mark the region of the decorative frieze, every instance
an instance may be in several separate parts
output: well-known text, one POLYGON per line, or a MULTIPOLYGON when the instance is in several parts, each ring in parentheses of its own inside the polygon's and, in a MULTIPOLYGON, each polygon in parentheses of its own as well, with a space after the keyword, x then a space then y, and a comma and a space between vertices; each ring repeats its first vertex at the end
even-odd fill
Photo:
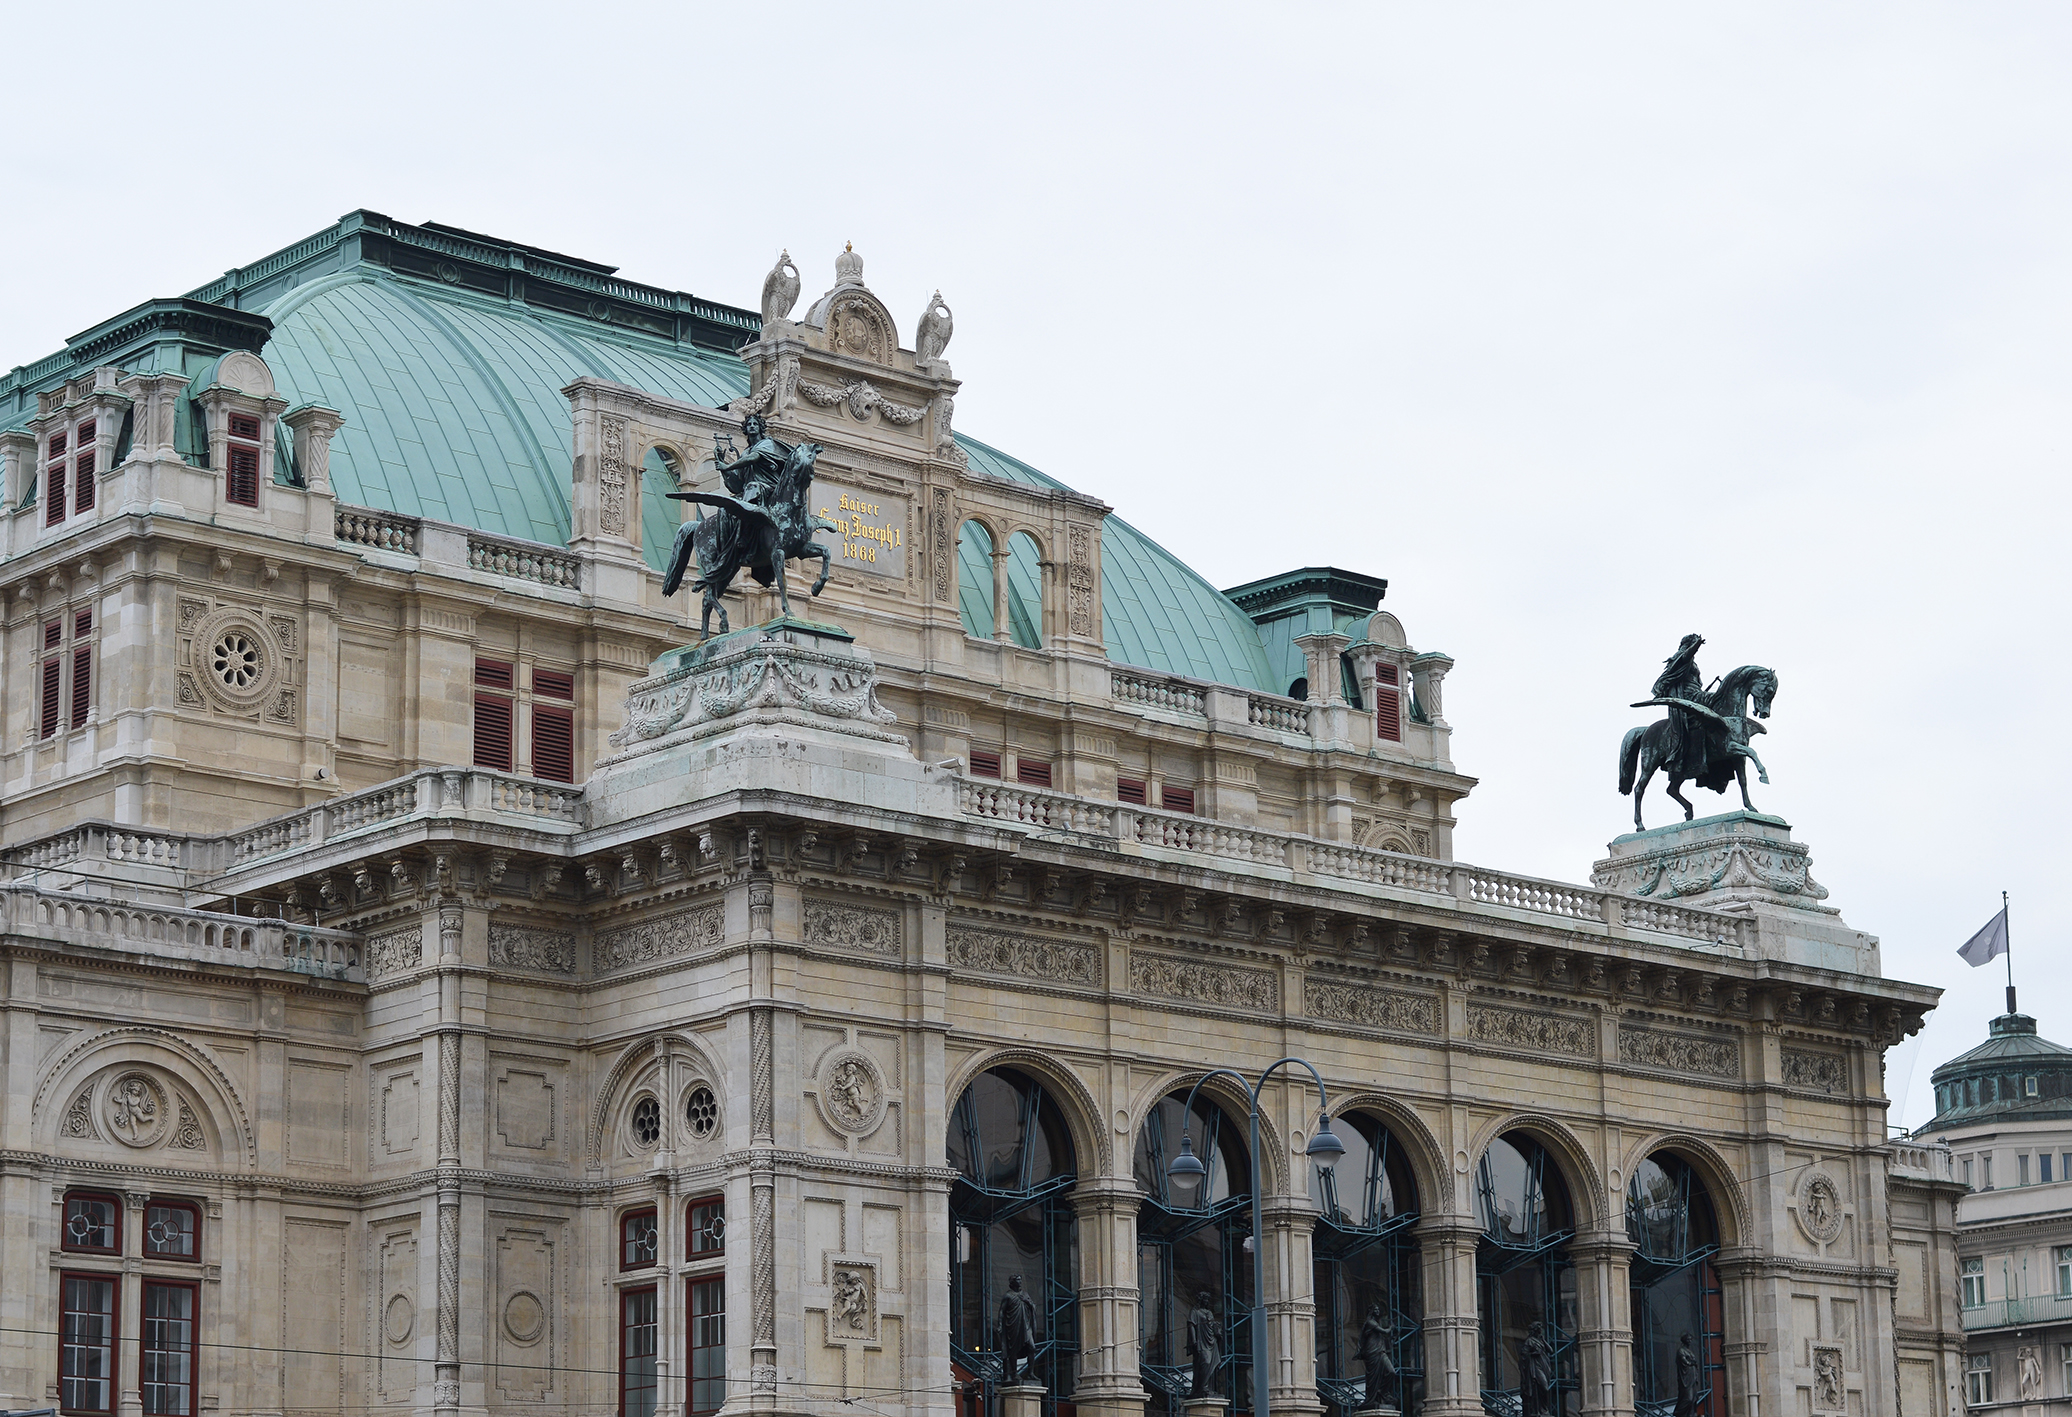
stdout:
POLYGON ((1582 1057, 1592 1056, 1597 1052, 1595 1023, 1590 1019, 1531 1010, 1514 1009, 1469 1002, 1465 1012, 1463 1035, 1471 1040, 1582 1057))
POLYGON ((1824 1052, 1786 1048, 1782 1051, 1781 1066, 1783 1081, 1789 1086, 1834 1093, 1845 1091, 1847 1087, 1846 1064, 1840 1055, 1824 1052))
POLYGON ((575 969, 575 941, 569 933, 493 924, 489 932, 489 962, 496 967, 525 969, 571 975, 575 969))
POLYGON ((604 973, 717 947, 725 941, 724 906, 715 902, 606 932, 597 937, 595 952, 597 971, 604 973))
POLYGON ((1100 951, 1093 943, 1050 940, 997 931, 951 926, 947 932, 946 953, 948 963, 955 969, 1089 986, 1100 983, 1100 951))
POLYGON ((903 914, 899 910, 868 907, 830 900, 807 897, 802 902, 802 936, 805 943, 826 946, 858 953, 896 959, 903 956, 903 914))
POLYGON ((1130 960, 1130 991, 1140 995, 1238 1009, 1271 1016, 1279 1014, 1279 979, 1273 971, 1132 952, 1130 960))
POLYGON ((1304 980, 1304 1011, 1308 1017, 1356 1024, 1379 1029, 1435 1036, 1440 1032, 1439 1000, 1434 996, 1370 987, 1350 986, 1325 982, 1311 977, 1304 980))
POLYGON ((368 976, 376 979, 416 967, 422 961, 422 927, 413 925, 406 928, 387 932, 373 937, 368 942, 366 955, 368 976))
POLYGON ((1618 1057, 1621 1062, 1631 1065, 1722 1077, 1738 1077, 1740 1072, 1740 1048, 1734 1039, 1690 1035, 1639 1028, 1625 1027, 1618 1032, 1618 1057))

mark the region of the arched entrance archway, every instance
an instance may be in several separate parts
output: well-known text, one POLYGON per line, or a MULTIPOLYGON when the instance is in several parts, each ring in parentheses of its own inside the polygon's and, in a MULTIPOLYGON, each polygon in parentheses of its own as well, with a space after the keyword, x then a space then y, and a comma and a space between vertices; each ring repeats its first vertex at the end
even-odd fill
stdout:
POLYGON ((1527 1389, 1551 1388, 1548 1417, 1575 1417, 1580 1387, 1576 1356, 1576 1279, 1567 1246, 1574 1233, 1574 1212, 1568 1187, 1554 1158, 1538 1140, 1523 1132, 1509 1132, 1491 1142, 1477 1166, 1477 1206, 1483 1232, 1477 1247, 1476 1265, 1484 1411, 1505 1417, 1534 1412, 1527 1389))
POLYGON ((1243 1120, 1233 1118, 1201 1092, 1189 1111, 1184 1090, 1158 1101, 1140 1127, 1133 1165, 1134 1178, 1146 1194, 1138 1219, 1141 1336, 1140 1375, 1148 1392, 1147 1417, 1180 1417, 1191 1385, 1192 1367, 1188 1349, 1188 1317, 1205 1292, 1223 1338, 1214 1391, 1231 1401, 1233 1413, 1252 1410, 1250 1308, 1252 1277, 1250 1253, 1252 1165, 1243 1120), (1179 1206, 1168 1185, 1167 1168, 1179 1151, 1183 1134, 1191 1138, 1208 1175, 1189 1205, 1179 1206))
POLYGON ((1713 1203, 1703 1183, 1689 1163, 1672 1152, 1656 1152, 1634 1168, 1627 1191, 1627 1233, 1637 1246, 1629 1266, 1636 1413, 1641 1417, 1668 1417, 1677 1412, 1682 1389, 1688 1387, 1695 1417, 1724 1417, 1729 1410, 1724 1359, 1724 1306, 1716 1260, 1719 1249, 1719 1227, 1713 1203))
POLYGON ((1364 1113, 1349 1112, 1335 1119, 1346 1152, 1330 1173, 1311 1167, 1310 1192, 1321 1213, 1312 1232, 1319 1396, 1345 1417, 1365 1406, 1366 1380, 1361 1355, 1362 1332, 1370 1310, 1376 1307, 1390 1334, 1390 1356, 1398 1375, 1384 1394, 1406 1417, 1423 1406, 1422 1259, 1414 1230, 1420 1210, 1416 1183, 1399 1141, 1385 1125, 1364 1113))
POLYGON ((1018 1275, 1037 1313, 1037 1350, 1029 1368, 1046 1389, 1045 1412, 1054 1413, 1060 1395, 1068 1400, 1077 1383, 1077 1222, 1069 1199, 1077 1168, 1069 1127, 1039 1080, 1012 1068, 995 1068, 975 1077, 952 1108, 947 1143, 947 1162, 958 1174, 950 1195, 952 1357, 961 1381, 981 1383, 987 1412, 997 1412, 995 1393, 1002 1376, 998 1327, 1001 1299, 1018 1275))

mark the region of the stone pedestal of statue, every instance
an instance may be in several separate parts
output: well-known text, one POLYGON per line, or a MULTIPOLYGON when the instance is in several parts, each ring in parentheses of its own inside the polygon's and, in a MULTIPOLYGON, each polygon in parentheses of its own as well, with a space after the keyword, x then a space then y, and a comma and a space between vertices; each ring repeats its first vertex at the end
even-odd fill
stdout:
POLYGON ((1777 817, 1741 810, 1619 836, 1609 844, 1607 857, 1593 866, 1593 885, 1624 897, 1618 914, 1627 926, 1646 929, 1650 906, 1691 907, 1745 917, 1746 924, 1727 945, 1751 955, 1873 976, 1881 973, 1877 938, 1849 928, 1835 908, 1822 903, 1829 892, 1809 875, 1809 847, 1792 839, 1790 824, 1777 817))
POLYGON ((1185 1401, 1184 1409, 1185 1417, 1228 1417, 1231 1404, 1226 1398, 1190 1398, 1185 1401))
POLYGON ((1022 1382, 1003 1386, 998 1389, 1001 1406, 1001 1417, 1041 1417, 1042 1400, 1048 1391, 1042 1383, 1022 1382))
POLYGON ((1393 1406, 1384 1405, 1378 1407, 1362 1408, 1355 1412, 1354 1417, 1401 1417, 1400 1409, 1393 1406))

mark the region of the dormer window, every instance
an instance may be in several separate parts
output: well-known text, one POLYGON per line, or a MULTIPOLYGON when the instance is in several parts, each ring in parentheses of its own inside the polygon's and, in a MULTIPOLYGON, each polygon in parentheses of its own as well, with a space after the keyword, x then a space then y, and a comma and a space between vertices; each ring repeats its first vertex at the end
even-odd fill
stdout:
POLYGON ((255 508, 258 504, 258 489, 260 458, 260 424, 257 418, 232 412, 228 417, 228 441, 226 455, 226 500, 232 504, 255 508))

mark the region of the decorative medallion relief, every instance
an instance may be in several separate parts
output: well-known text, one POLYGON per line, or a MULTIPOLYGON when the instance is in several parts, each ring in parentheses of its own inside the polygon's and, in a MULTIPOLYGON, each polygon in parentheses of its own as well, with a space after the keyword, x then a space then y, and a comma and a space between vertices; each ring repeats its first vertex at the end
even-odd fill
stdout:
POLYGON ((528 1290, 519 1290, 506 1300, 502 1317, 505 1335, 513 1342, 521 1346, 531 1346, 537 1343, 545 1333, 547 1316, 546 1309, 539 1296, 528 1290))
POLYGON ((386 932, 368 940, 366 955, 370 977, 377 979, 417 967, 422 959, 422 928, 413 924, 408 928, 386 932))
POLYGON ((1781 1055, 1782 1077, 1785 1085, 1830 1093, 1843 1093, 1847 1089, 1846 1062, 1841 1056, 1823 1052, 1792 1049, 1784 1049, 1781 1055))
POLYGON ((1273 971, 1195 961, 1132 951, 1130 958, 1130 989, 1140 995, 1226 1007, 1277 1016, 1279 1012, 1279 978, 1273 971))
POLYGON ((1100 984, 1100 948, 1088 942, 1057 941, 952 925, 947 932, 946 952, 948 964, 955 968, 983 973, 1089 986, 1100 984))
POLYGON ((179 609, 180 625, 177 639, 178 693, 180 704, 291 727, 299 721, 299 697, 294 669, 299 656, 299 623, 293 618, 235 606, 211 606, 209 602, 182 598, 179 609))
POLYGON ((876 1264, 852 1259, 829 1257, 829 1302, 826 1343, 831 1346, 854 1342, 875 1343, 878 1339, 878 1305, 876 1264))
POLYGON ((1619 1029, 1618 1054, 1620 1062, 1631 1065, 1728 1078, 1740 1076, 1740 1050, 1737 1040, 1698 1036, 1629 1027, 1619 1029))
POLYGON ((597 970, 603 973, 714 948, 725 942, 725 906, 716 902, 607 932, 597 938, 595 950, 597 970))
POLYGON ((77 1092, 59 1122, 58 1135, 67 1140, 114 1142, 133 1150, 206 1151, 208 1139, 191 1103, 167 1080, 147 1069, 125 1068, 105 1074, 77 1092))
POLYGON ((1338 985, 1307 977, 1304 982, 1304 1006, 1307 1017, 1351 1023, 1373 1028, 1432 1036, 1441 1032, 1439 1001, 1436 997, 1371 987, 1338 985))
POLYGON ((817 1096, 824 1120, 837 1131, 848 1135, 862 1137, 875 1130, 885 1112, 885 1084, 876 1064, 868 1055, 854 1048, 843 1048, 829 1055, 822 1065, 817 1096))
POLYGON ((169 1119, 166 1093, 158 1083, 146 1074, 132 1072, 117 1076, 109 1086, 104 1104, 104 1114, 110 1135, 129 1147, 142 1149, 154 1146, 164 1137, 169 1119))
POLYGON ((802 934, 805 942, 863 954, 896 959, 903 956, 903 913, 895 909, 878 909, 807 896, 802 903, 802 934))
POLYGON ((1800 1183, 1794 1213, 1797 1223, 1806 1236, 1817 1244, 1826 1245, 1838 1239, 1845 1224, 1840 1187, 1833 1177, 1823 1170, 1815 1168, 1809 1171, 1800 1183))
POLYGON ((575 944, 573 936, 568 933, 492 924, 488 937, 489 962, 496 967, 517 968, 560 974, 572 974, 575 969, 575 944))
POLYGON ((1542 1052, 1556 1052, 1584 1058, 1597 1053, 1597 1032, 1594 1020, 1550 1013, 1504 1008, 1469 1002, 1465 1011, 1463 1036, 1474 1041, 1512 1046, 1542 1052))
POLYGON ((875 362, 889 364, 898 345, 898 335, 889 315, 875 298, 862 291, 855 291, 837 297, 827 309, 824 325, 828 346, 832 350, 875 362))
POLYGON ((398 1293, 391 1296, 384 1308, 382 1322, 383 1336, 390 1345, 399 1346, 408 1342, 414 1331, 416 1313, 414 1304, 408 1295, 398 1293))

